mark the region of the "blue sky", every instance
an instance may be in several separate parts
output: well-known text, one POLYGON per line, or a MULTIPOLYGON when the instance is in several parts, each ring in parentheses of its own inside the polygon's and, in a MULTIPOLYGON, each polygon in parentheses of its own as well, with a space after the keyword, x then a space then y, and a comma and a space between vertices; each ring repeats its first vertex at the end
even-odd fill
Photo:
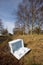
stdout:
MULTIPOLYGON (((0 0, 0 19, 2 19, 3 24, 5 28, 7 28, 10 33, 12 33, 12 31, 14 27, 14 22, 16 22, 16 15, 15 14, 17 10, 19 3, 23 2, 21 1, 23 0, 0 0), (14 14, 13 15, 13 13, 14 13, 14 14)), ((43 4, 43 3, 39 6, 41 7, 43 4)), ((37 8, 38 8, 38 7, 37 6, 37 8)), ((43 27, 42 26, 42 28, 43 28, 43 27)))
POLYGON ((4 26, 5 27, 7 27, 9 32, 12 32, 12 28, 14 27, 14 22, 16 21, 15 17, 16 19, 15 13, 13 16, 13 11, 14 13, 18 10, 17 9, 20 2, 21 4, 22 0, 0 0, 0 19, 2 19, 4 26), (9 25, 10 25, 10 26, 9 27, 9 25), (12 26, 12 27, 11 28, 11 26, 12 26))

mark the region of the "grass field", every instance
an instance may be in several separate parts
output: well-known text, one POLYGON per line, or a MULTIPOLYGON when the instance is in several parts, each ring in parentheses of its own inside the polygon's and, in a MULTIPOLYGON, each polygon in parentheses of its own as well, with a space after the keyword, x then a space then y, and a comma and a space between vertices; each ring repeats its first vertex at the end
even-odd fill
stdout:
POLYGON ((37 35, 33 34, 35 35, 18 35, 20 36, 14 35, 9 37, 0 44, 0 64, 3 65, 43 65, 43 35, 37 35), (24 40, 24 45, 32 50, 22 58, 19 62, 18 64, 18 60, 11 54, 9 50, 8 41, 11 40, 18 39, 19 38, 24 40))

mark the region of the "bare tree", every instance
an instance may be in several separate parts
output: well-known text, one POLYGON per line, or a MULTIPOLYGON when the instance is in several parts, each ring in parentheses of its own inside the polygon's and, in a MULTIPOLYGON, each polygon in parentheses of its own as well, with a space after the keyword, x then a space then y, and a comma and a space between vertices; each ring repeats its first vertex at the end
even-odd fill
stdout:
POLYGON ((16 34, 17 32, 23 34, 24 34, 24 26, 20 21, 16 21, 14 24, 13 33, 16 34))
POLYGON ((0 18, 0 34, 2 34, 3 28, 2 18, 1 20, 0 18))
POLYGON ((8 35, 8 30, 6 29, 5 28, 2 32, 3 35, 8 35))
MULTIPOLYGON (((40 9, 39 7, 38 16, 37 14, 38 24, 38 28, 41 29, 43 22, 43 5, 40 9)), ((41 32, 40 30, 39 34, 41 32)))
MULTIPOLYGON (((43 5, 43 0, 23 0, 23 2, 19 5, 19 7, 18 7, 18 12, 17 12, 18 20, 19 20, 19 22, 23 22, 24 25, 24 27, 28 26, 29 27, 29 25, 31 25, 32 24, 32 31, 31 31, 33 33, 33 30, 34 30, 34 24, 36 21, 38 15, 38 21, 40 16, 38 14, 40 14, 41 11, 40 12, 38 12, 43 5), (32 23, 30 24, 30 22, 32 23)), ((40 21, 40 22, 42 22, 40 21)), ((39 23, 40 24, 40 23, 39 23)), ((39 26, 40 26, 40 25, 39 26)), ((25 28, 24 28, 25 29, 25 28)))

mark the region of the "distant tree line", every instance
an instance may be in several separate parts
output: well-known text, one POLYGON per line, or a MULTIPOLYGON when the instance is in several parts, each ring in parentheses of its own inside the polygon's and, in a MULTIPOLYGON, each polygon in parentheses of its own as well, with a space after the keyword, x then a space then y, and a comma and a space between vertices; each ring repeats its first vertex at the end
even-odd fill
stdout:
POLYGON ((2 22, 2 19, 0 19, 0 35, 8 35, 8 30, 6 28, 5 30, 2 22))

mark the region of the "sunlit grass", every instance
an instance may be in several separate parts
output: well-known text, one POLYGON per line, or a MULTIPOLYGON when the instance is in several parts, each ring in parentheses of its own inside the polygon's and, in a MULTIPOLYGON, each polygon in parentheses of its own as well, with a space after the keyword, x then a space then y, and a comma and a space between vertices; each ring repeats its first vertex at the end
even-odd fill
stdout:
MULTIPOLYGON (((8 49, 7 44, 8 46, 8 41, 20 38, 24 40, 24 45, 29 48, 31 49, 31 51, 23 57, 20 61, 20 65, 43 65, 43 35, 39 35, 36 34, 32 35, 18 35, 20 36, 15 35, 11 36, 7 39, 6 38, 6 42, 5 40, 2 44, 1 42, 0 48, 2 52, 3 51, 5 53, 7 53, 8 52, 7 47, 8 49)), ((14 62, 13 60, 12 63, 14 62)), ((8 53, 10 54, 10 52, 8 53)), ((7 62, 6 60, 5 62, 7 62)), ((2 55, 3 55, 3 54, 2 53, 2 55)), ((12 56, 10 56, 10 57, 11 57, 12 56)), ((14 60, 14 57, 13 58, 14 60)), ((10 60, 9 59, 9 61, 10 61, 10 60)))

